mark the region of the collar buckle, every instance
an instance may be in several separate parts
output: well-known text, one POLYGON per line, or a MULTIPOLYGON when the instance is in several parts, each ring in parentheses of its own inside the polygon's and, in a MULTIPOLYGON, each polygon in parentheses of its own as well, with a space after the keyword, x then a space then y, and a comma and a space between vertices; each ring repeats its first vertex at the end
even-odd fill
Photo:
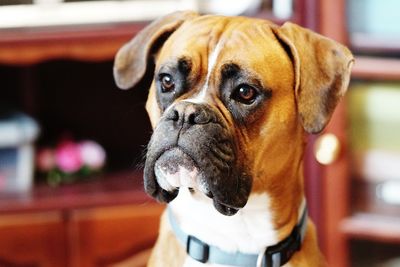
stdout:
POLYGON ((193 236, 189 235, 187 238, 186 250, 187 254, 197 261, 202 262, 200 263, 205 263, 208 261, 209 257, 209 249, 210 251, 209 245, 205 243, 197 238, 193 236))

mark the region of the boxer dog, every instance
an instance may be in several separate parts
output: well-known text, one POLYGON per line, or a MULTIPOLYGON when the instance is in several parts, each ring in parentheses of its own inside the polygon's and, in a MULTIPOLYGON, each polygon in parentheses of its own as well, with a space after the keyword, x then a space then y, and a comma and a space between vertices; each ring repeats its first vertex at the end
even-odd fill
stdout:
POLYGON ((265 20, 244 17, 202 16, 190 11, 170 14, 153 22, 120 49, 115 58, 114 74, 117 85, 124 90, 134 87, 146 77, 152 77, 146 108, 154 131, 148 146, 144 172, 144 186, 147 193, 161 202, 169 203, 162 217, 159 235, 148 264, 153 267, 198 266, 287 266, 308 267, 326 266, 318 247, 314 226, 307 216, 303 190, 303 156, 308 133, 320 133, 328 122, 336 105, 347 89, 353 58, 349 50, 334 41, 291 23, 279 26, 265 20))

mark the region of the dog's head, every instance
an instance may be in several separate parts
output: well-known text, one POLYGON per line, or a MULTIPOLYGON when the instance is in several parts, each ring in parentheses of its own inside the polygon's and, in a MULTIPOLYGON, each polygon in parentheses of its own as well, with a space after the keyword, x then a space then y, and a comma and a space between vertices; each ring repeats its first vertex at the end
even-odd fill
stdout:
POLYGON ((298 165, 301 161, 306 133, 319 133, 328 122, 337 103, 347 89, 352 61, 352 55, 346 48, 335 42, 291 23, 287 23, 280 27, 267 21, 240 17, 200 16, 192 12, 177 12, 153 22, 128 43, 121 48, 115 59, 114 74, 118 86, 124 89, 135 87, 148 72, 154 73, 146 106, 154 131, 148 148, 144 174, 146 191, 160 201, 169 202, 177 196, 180 187, 187 187, 200 192, 213 199, 214 207, 223 214, 232 215, 245 205, 251 191, 263 189, 263 185, 281 182, 278 178, 290 176, 289 169, 300 170, 299 166, 288 168, 288 165, 298 165))

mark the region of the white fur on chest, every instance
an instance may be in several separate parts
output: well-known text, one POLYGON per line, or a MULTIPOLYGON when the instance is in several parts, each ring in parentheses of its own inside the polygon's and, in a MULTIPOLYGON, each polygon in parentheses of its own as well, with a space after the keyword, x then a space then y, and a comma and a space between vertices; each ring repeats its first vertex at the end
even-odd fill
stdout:
MULTIPOLYGON (((192 235, 207 243, 218 247, 228 252, 234 252, 239 251, 243 253, 257 254, 267 247, 276 244, 278 241, 277 234, 272 223, 272 216, 270 210, 270 201, 267 193, 259 194, 252 194, 249 198, 248 202, 244 208, 240 210, 233 216, 226 216, 219 213, 213 206, 212 200, 208 198, 201 193, 190 193, 188 189, 184 187, 180 189, 178 197, 170 203, 172 211, 183 231, 190 235, 192 235)), ((201 264, 188 257, 184 265, 185 267, 206 266, 219 266, 221 265, 201 264)))

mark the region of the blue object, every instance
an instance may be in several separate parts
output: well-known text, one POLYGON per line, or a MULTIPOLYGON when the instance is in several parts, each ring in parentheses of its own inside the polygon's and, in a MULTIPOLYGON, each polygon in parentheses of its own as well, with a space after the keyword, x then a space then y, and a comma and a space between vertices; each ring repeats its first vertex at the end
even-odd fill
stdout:
POLYGON ((39 127, 35 121, 26 115, 19 113, 13 113, 0 119, 0 192, 17 192, 26 191, 30 189, 32 185, 33 177, 34 153, 32 142, 38 137, 39 127))

